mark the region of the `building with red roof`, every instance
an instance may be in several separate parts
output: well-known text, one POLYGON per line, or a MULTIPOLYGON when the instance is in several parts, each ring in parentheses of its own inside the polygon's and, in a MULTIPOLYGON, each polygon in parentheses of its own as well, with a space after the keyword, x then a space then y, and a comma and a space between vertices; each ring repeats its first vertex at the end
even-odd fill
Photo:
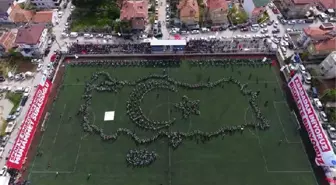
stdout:
POLYGON ((16 29, 12 29, 12 30, 5 32, 0 36, 0 56, 2 56, 11 49, 16 46, 15 44, 16 34, 17 36, 17 31, 16 29))
POLYGON ((319 7, 324 10, 332 9, 336 9, 336 1, 334 0, 318 0, 318 4, 320 5, 319 7))
POLYGON ((180 1, 177 7, 179 11, 179 13, 180 21, 187 26, 193 26, 198 25, 200 16, 199 7, 197 0, 180 0, 180 1))
POLYGON ((213 27, 214 26, 219 26, 227 23, 228 21, 228 5, 227 1, 223 0, 208 0, 206 1, 207 13, 208 18, 211 22, 213 27))
POLYGON ((38 55, 44 53, 45 49, 47 48, 48 32, 45 24, 32 24, 34 25, 29 25, 20 27, 18 30, 17 37, 16 35, 15 43, 18 47, 18 49, 24 57, 25 56, 30 57, 36 55, 38 55))
POLYGON ((303 31, 297 40, 298 46, 305 50, 309 53, 309 58, 323 58, 327 56, 331 52, 336 50, 336 28, 330 29, 323 29, 320 27, 307 27, 309 28, 304 28, 303 31))
POLYGON ((133 30, 144 30, 148 20, 148 2, 145 0, 136 1, 130 0, 132 1, 123 1, 121 10, 120 15, 120 20, 125 21, 130 21, 133 30))

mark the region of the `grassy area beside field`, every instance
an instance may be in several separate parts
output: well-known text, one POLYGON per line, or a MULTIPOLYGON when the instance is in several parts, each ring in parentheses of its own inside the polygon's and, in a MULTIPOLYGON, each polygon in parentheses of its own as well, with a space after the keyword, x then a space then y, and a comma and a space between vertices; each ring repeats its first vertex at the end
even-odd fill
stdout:
POLYGON ((13 107, 10 113, 10 114, 15 113, 17 109, 20 105, 21 100, 23 95, 22 93, 18 93, 8 92, 5 97, 7 99, 13 104, 13 107))

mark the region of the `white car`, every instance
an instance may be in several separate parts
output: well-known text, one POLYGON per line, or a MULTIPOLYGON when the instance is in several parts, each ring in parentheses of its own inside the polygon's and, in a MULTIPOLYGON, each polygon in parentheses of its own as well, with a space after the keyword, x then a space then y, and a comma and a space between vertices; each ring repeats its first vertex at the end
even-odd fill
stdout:
POLYGON ((58 18, 61 18, 63 16, 63 12, 61 11, 59 12, 58 13, 58 18))
POLYGON ((288 34, 285 34, 283 38, 284 40, 288 42, 289 41, 289 37, 288 34))
POLYGON ((290 22, 289 20, 287 24, 289 25, 293 25, 297 22, 294 20, 290 20, 290 22))
POLYGON ((294 31, 293 29, 289 28, 287 28, 286 31, 288 33, 290 33, 294 31))
POLYGON ((96 37, 99 38, 103 38, 103 34, 97 34, 96 37))
POLYGON ((276 44, 280 43, 279 42, 279 40, 275 38, 272 38, 272 41, 276 44))
POLYGON ((289 43, 285 41, 283 41, 279 44, 281 44, 281 46, 285 47, 289 46, 289 43))
POLYGON ((199 30, 195 30, 191 31, 192 34, 196 34, 200 33, 199 30))
POLYGON ((69 37, 69 34, 68 34, 64 32, 60 35, 64 38, 69 37))
POLYGON ((20 107, 18 107, 15 113, 15 117, 16 115, 18 117, 20 114, 22 109, 21 105, 20 107))
POLYGON ((69 22, 66 22, 65 24, 65 28, 68 28, 69 26, 69 22))
POLYGON ((319 117, 323 120, 321 121, 328 122, 328 119, 326 113, 324 111, 320 111, 319 114, 321 116, 319 117))
POLYGON ((47 64, 47 68, 48 70, 52 68, 53 68, 53 64, 51 62, 47 64))
POLYGON ((288 50, 284 47, 280 47, 282 52, 286 53, 285 52, 288 50))
POLYGON ((112 35, 107 35, 103 37, 106 39, 112 39, 113 38, 112 35))
POLYGON ((24 91, 24 93, 29 93, 30 91, 30 87, 26 87, 24 91))
POLYGON ((43 67, 43 64, 38 64, 37 71, 41 71, 43 67))
POLYGON ((75 6, 71 6, 70 9, 72 12, 75 8, 75 6))
POLYGON ((84 38, 89 39, 94 37, 93 34, 84 34, 84 38))

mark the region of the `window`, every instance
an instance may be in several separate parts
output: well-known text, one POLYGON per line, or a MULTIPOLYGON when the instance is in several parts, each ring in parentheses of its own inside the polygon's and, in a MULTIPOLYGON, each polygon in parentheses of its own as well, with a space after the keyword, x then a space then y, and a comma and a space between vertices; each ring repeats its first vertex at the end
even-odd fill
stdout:
POLYGON ((40 3, 44 6, 46 4, 42 3, 40 3))

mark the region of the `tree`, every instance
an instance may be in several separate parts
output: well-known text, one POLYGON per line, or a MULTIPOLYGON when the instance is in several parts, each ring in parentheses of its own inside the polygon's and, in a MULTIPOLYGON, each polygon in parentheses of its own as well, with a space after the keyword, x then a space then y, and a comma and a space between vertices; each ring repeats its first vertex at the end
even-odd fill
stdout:
POLYGON ((336 89, 330 89, 326 90, 324 94, 321 98, 322 100, 326 102, 330 101, 335 102, 336 100, 336 89))
POLYGON ((102 4, 103 4, 103 1, 99 0, 72 0, 72 4, 78 8, 88 8, 94 11, 95 10, 102 4))
POLYGON ((23 58, 23 55, 19 52, 17 52, 14 48, 10 48, 12 49, 9 49, 8 53, 10 57, 17 58, 23 58))

